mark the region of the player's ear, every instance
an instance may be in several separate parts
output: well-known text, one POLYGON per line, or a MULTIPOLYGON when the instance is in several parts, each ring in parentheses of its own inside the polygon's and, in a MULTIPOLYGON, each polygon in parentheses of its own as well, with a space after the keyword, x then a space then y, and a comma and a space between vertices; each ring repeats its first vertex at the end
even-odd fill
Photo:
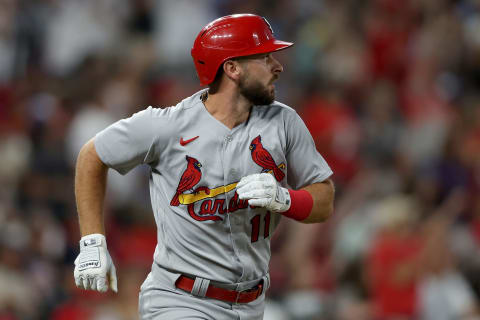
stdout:
POLYGON ((230 79, 234 81, 237 81, 240 77, 242 73, 242 66, 238 61, 234 60, 227 60, 223 65, 223 70, 225 75, 230 79))

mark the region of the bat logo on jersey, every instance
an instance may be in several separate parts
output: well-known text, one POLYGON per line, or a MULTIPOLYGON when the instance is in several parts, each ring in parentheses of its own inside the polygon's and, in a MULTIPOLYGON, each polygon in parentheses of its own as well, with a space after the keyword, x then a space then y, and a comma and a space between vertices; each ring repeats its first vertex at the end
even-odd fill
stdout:
POLYGON ((273 158, 269 152, 263 146, 261 142, 261 136, 259 135, 253 139, 251 143, 249 148, 251 151, 252 160, 258 165, 262 168, 262 172, 272 172, 277 181, 281 181, 285 175, 280 168, 285 166, 283 163, 277 166, 273 158))
MULTIPOLYGON (((170 203, 171 206, 177 206, 180 204, 179 197, 182 193, 193 188, 200 180, 202 175, 201 168, 202 166, 200 162, 196 159, 187 155, 186 157, 187 163, 187 167, 183 173, 178 185, 176 192, 172 199, 170 203)), ((208 188, 204 187, 198 187, 193 193, 197 193, 201 190, 205 190, 205 192, 209 192, 208 188)))

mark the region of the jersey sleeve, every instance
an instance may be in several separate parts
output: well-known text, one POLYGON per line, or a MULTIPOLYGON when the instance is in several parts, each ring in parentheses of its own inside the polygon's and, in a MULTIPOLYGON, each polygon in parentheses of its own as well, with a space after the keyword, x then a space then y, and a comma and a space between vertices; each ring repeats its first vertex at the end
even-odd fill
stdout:
POLYGON ((114 169, 123 175, 127 173, 136 166, 153 161, 155 157, 154 152, 155 133, 153 124, 152 107, 150 107, 134 114, 129 118, 119 120, 103 130, 96 135, 94 141, 96 151, 102 161, 109 167, 114 169))
POLYGON ((297 113, 293 111, 288 118, 286 122, 286 152, 288 185, 295 189, 299 189, 311 184, 321 182, 330 177, 333 173, 331 169, 327 163, 317 150, 313 139, 311 135, 303 121, 297 113))

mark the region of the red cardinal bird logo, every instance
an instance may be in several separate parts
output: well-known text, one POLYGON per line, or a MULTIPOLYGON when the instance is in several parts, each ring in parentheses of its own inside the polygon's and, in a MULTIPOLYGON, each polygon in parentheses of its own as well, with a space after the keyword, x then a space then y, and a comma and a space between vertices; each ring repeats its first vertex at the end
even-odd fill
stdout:
POLYGON ((180 202, 179 197, 182 193, 193 188, 200 180, 202 175, 201 169, 202 165, 199 161, 192 157, 186 156, 187 163, 187 167, 183 173, 178 185, 176 192, 170 203, 171 206, 179 206, 180 202))
POLYGON ((255 163, 263 168, 262 172, 266 172, 272 170, 275 177, 277 181, 281 181, 285 175, 278 167, 270 154, 263 146, 261 142, 261 137, 260 135, 255 138, 252 141, 249 148, 251 150, 251 154, 252 158, 255 163))

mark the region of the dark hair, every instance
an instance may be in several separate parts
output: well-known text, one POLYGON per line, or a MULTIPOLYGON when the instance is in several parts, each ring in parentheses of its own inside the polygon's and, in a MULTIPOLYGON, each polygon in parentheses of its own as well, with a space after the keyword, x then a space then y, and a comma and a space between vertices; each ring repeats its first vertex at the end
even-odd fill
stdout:
POLYGON ((222 76, 224 72, 223 69, 223 64, 224 66, 223 62, 218 69, 214 79, 208 86, 209 88, 209 92, 213 94, 217 92, 219 87, 222 76))

